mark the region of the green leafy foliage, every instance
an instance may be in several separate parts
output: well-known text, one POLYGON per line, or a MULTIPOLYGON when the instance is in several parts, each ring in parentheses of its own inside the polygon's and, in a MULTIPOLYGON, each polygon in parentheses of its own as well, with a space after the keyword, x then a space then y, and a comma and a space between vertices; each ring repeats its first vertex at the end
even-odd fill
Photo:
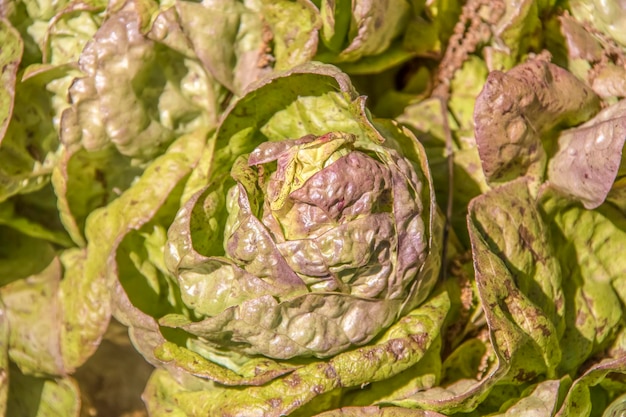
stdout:
POLYGON ((553 1, 415 0, 110 0, 16 0, 0 6, 0 417, 113 415, 170 416, 419 416, 620 416, 626 408, 626 261, 626 172, 624 161, 626 70, 623 2, 588 0, 553 1))

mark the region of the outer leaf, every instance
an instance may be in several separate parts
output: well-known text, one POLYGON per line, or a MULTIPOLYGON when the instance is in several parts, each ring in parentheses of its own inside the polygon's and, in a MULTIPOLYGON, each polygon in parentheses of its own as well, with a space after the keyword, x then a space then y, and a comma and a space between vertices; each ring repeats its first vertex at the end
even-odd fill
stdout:
POLYGON ((486 178, 492 184, 502 183, 527 174, 537 180, 542 181, 547 159, 545 147, 542 135, 557 125, 573 125, 585 120, 599 110, 599 100, 592 90, 567 71, 555 65, 539 60, 534 60, 519 65, 506 73, 492 71, 489 75, 482 91, 476 101, 474 112, 474 118, 476 129, 476 140, 486 178))
POLYGON ((310 0, 286 1, 266 1, 262 7, 262 14, 269 24, 273 34, 273 54, 276 60, 274 70, 286 70, 309 61, 313 58, 318 46, 318 32, 321 26, 321 22, 317 10, 310 0))
POLYGON ((486 60, 491 70, 507 70, 514 66, 527 51, 540 43, 536 36, 541 33, 540 29, 542 16, 554 5, 555 0, 524 0, 520 1, 506 0, 504 7, 504 13, 495 26, 493 40, 494 46, 487 49, 486 60))
POLYGON ((387 330, 377 344, 365 346, 355 350, 342 353, 324 362, 313 362, 296 370, 285 377, 276 379, 262 386, 256 387, 249 387, 244 390, 216 385, 196 385, 196 391, 191 384, 188 388, 169 382, 160 385, 168 394, 161 394, 149 385, 149 391, 153 397, 166 398, 189 416, 214 415, 278 416, 292 411, 321 395, 339 387, 356 387, 365 383, 386 379, 418 363, 438 334, 449 307, 449 300, 446 292, 440 292, 420 307, 406 315, 398 323, 387 330))
POLYGON ((514 381, 524 381, 532 379, 539 373, 546 372, 548 376, 554 375, 561 358, 559 339, 563 329, 563 298, 560 266, 552 251, 547 230, 529 192, 527 181, 518 180, 475 199, 470 206, 468 220, 478 287, 493 342, 513 364, 512 377, 514 381))
MULTIPOLYGON (((416 393, 433 388, 441 382, 441 361, 442 345, 441 340, 434 340, 429 349, 418 363, 400 373, 387 379, 371 383, 358 389, 349 390, 341 395, 341 405, 345 407, 350 406, 367 406, 375 404, 382 405, 387 405, 406 398, 409 398, 416 393)), ((447 320, 451 319, 448 315, 447 320)))
POLYGON ((582 202, 586 209, 596 208, 604 202, 618 175, 622 160, 622 154, 626 137, 626 102, 620 101, 614 105, 604 109, 592 119, 577 128, 565 131, 559 136, 559 149, 555 155, 550 161, 548 168, 548 180, 554 188, 582 202))
POLYGON ((381 408, 377 406, 369 406, 365 407, 345 407, 340 409, 317 414, 316 417, 442 417, 445 415, 434 412, 425 410, 414 410, 398 407, 389 407, 381 408))
POLYGON ((0 226, 0 285, 4 285, 16 280, 24 278, 39 273, 48 266, 56 255, 54 246, 46 241, 28 236, 10 227, 0 226), (37 253, 38 257, 33 259, 32 253, 37 253))
POLYGON ((615 359, 606 359, 594 365, 575 381, 567 395, 562 406, 555 415, 557 417, 581 417, 590 415, 592 408, 592 399, 590 393, 590 388, 597 385, 611 373, 617 374, 623 376, 626 372, 626 356, 615 359))
POLYGON ((570 5, 573 14, 579 21, 590 21, 593 27, 608 35, 622 46, 626 46, 626 37, 623 32, 626 22, 624 15, 624 5, 618 1, 614 0, 607 1, 589 0, 573 0, 570 5))
POLYGON ((166 342, 155 349, 155 356, 161 361, 165 363, 175 361, 175 366, 184 371, 196 376, 216 381, 224 385, 235 386, 256 385, 260 385, 279 377, 296 369, 293 365, 285 364, 262 358, 252 358, 247 361, 245 365, 245 369, 240 369, 239 372, 235 372, 218 364, 208 360, 199 354, 187 349, 179 347, 175 344, 170 342, 166 342))
POLYGON ((149 160, 162 153, 177 135, 213 122, 215 115, 215 93, 211 80, 197 63, 168 48, 162 48, 143 34, 141 26, 145 19, 138 1, 126 3, 123 9, 110 16, 102 25, 84 50, 79 61, 80 68, 87 76, 75 80, 70 88, 71 108, 64 111, 61 121, 61 137, 68 148, 79 143, 88 151, 101 150, 112 145, 123 155, 149 160), (203 94, 196 94, 199 86, 203 94))
POLYGON ((398 37, 403 32, 409 17, 410 7, 406 0, 387 0, 381 1, 359 0, 352 4, 352 15, 346 37, 340 43, 340 35, 345 34, 346 14, 346 9, 340 6, 332 16, 330 12, 333 8, 329 5, 324 6, 325 27, 324 36, 329 42, 331 50, 336 49, 341 43, 345 45, 339 54, 322 52, 315 58, 325 62, 335 63, 355 61, 363 57, 377 55, 388 49, 394 39, 398 37))
POLYGON ((33 238, 40 239, 62 246, 71 246, 71 242, 64 231, 57 229, 54 219, 55 214, 54 210, 47 206, 54 204, 54 201, 48 201, 48 195, 41 193, 33 193, 28 195, 28 198, 15 198, 0 204, 0 225, 5 225, 25 235, 33 238), (31 206, 29 203, 35 200, 42 205, 31 206), (35 219, 27 217, 28 215, 38 217, 35 219), (55 228, 52 231, 49 227, 55 228))
POLYGON ((0 42, 3 46, 0 52, 0 84, 2 88, 0 91, 0 144, 1 144, 13 112, 13 104, 15 93, 16 75, 22 57, 23 43, 19 34, 6 19, 2 18, 0 21, 0 42))
POLYGON ((80 246, 85 246, 84 231, 87 216, 96 209, 115 199, 122 190, 126 190, 142 171, 140 167, 134 166, 131 159, 119 154, 115 149, 110 148, 100 151, 92 152, 79 148, 73 152, 64 147, 60 153, 60 161, 55 167, 52 174, 52 183, 58 198, 58 207, 62 222, 70 234, 74 242, 80 246))
MULTIPOLYGON (((538 347, 547 368, 548 375, 553 375, 561 357, 558 340, 563 331, 564 297, 562 288, 561 267, 553 251, 549 232, 530 193, 527 180, 519 180, 495 189, 471 201, 468 223, 473 246, 477 285, 484 305, 489 308, 485 311, 492 334, 496 337, 495 341, 501 348, 508 349, 498 343, 498 321, 508 328, 501 320, 511 319, 521 331, 531 338, 538 347), (496 274, 503 266, 506 271, 502 277, 496 274)), ((527 365, 523 368, 528 372, 532 367, 527 365)), ((521 344, 509 348, 522 348, 521 344)))
POLYGON ((56 158, 55 153, 59 144, 58 135, 51 116, 55 113, 53 106, 53 100, 54 94, 46 90, 46 77, 32 77, 17 83, 11 122, 8 126, 0 150, 0 202, 16 194, 24 194, 42 189, 47 183, 51 170, 56 158))
POLYGON ((527 389, 522 398, 506 408, 505 412, 491 415, 494 417, 509 417, 522 416, 545 417, 551 417, 557 412, 557 408, 560 404, 564 393, 569 388, 571 381, 569 377, 565 377, 561 380, 549 380, 542 382, 527 389))
POLYGON ((58 416, 80 417, 81 405, 80 392, 76 383, 72 378, 46 379, 27 376, 21 373, 17 367, 12 366, 10 372, 11 377, 6 412, 6 416, 60 417, 58 416))
POLYGON ((561 344, 563 348, 563 361, 560 367, 566 372, 577 368, 590 356, 602 349, 610 340, 622 320, 623 301, 626 294, 622 288, 626 271, 626 266, 621 257, 622 249, 626 243, 626 220, 621 212, 610 205, 606 204, 593 211, 587 210, 570 200, 559 197, 549 190, 545 190, 541 202, 551 229, 557 256, 561 261, 563 276, 568 278, 563 287, 566 302, 565 331, 561 344), (567 349, 566 346, 576 346, 576 349, 567 349))
POLYGON ((86 233, 88 244, 85 254, 72 260, 73 264, 62 283, 62 302, 65 308, 64 317, 63 353, 69 364, 78 365, 94 352, 97 344, 107 327, 111 311, 111 300, 108 291, 109 285, 116 279, 115 262, 116 250, 125 235, 134 229, 138 229, 151 219, 179 182, 189 174, 202 147, 203 143, 193 136, 183 136, 171 147, 167 153, 153 162, 146 170, 139 180, 120 197, 107 206, 92 213, 87 222, 86 233))
POLYGON ((150 416, 157 417, 188 417, 190 416, 173 402, 172 397, 178 392, 182 391, 182 387, 172 377, 167 371, 160 369, 156 369, 152 374, 147 384, 142 397, 145 403, 150 416))
POLYGON ((7 402, 9 389, 9 360, 8 356, 9 342, 9 324, 5 312, 7 310, 0 299, 0 416, 5 417, 6 415, 7 402))
POLYGON ((10 325, 9 340, 9 354, 13 362, 20 368, 21 372, 31 375, 63 375, 67 372, 64 366, 60 344, 61 322, 61 307, 58 302, 58 290, 62 273, 60 260, 56 257, 45 270, 38 274, 12 283, 1 288, 0 295, 7 309, 6 314, 10 325))

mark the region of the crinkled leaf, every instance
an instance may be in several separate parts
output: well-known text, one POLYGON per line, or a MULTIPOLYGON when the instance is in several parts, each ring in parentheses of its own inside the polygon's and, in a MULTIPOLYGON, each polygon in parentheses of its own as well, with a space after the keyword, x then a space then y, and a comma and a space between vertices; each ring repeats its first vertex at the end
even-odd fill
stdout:
POLYGON ((572 201, 558 196, 546 189, 543 194, 541 205, 547 216, 547 221, 551 226, 551 234, 556 255, 560 260, 563 277, 567 277, 566 285, 562 286, 565 297, 565 331, 562 338, 563 361, 560 367, 565 371, 571 371, 581 365, 588 357, 602 349, 611 338, 622 320, 622 304, 626 295, 623 289, 626 265, 621 260, 621 253, 626 241, 626 220, 622 212, 607 204, 601 206, 595 210, 587 210, 572 201), (576 346, 576 349, 568 349, 567 346, 576 346))
POLYGON ((6 411, 9 388, 9 360, 8 356, 9 342, 9 324, 6 315, 6 309, 0 298, 0 416, 6 416, 6 411))
POLYGON ((48 63, 53 65, 72 64, 77 63, 81 52, 102 23, 103 18, 102 13, 107 4, 103 1, 74 1, 54 16, 49 25, 44 38, 41 43, 42 55, 42 63, 48 63))
POLYGON ((614 0, 605 1, 593 0, 574 0, 570 2, 570 8, 574 16, 580 21, 589 21, 594 28, 606 34, 619 43, 622 47, 626 46, 626 37, 623 30, 626 24, 626 19, 624 15, 625 6, 620 1, 614 0))
POLYGON ((296 367, 290 365, 272 361, 271 359, 258 358, 251 358, 246 362, 245 367, 235 372, 218 364, 208 360, 199 354, 170 342, 166 342, 158 347, 155 351, 155 356, 162 362, 168 362, 175 361, 175 366, 193 375, 215 381, 225 385, 239 386, 246 385, 260 385, 279 377, 294 370, 296 367))
POLYGON ((559 340, 564 324, 564 300, 561 267, 550 244, 549 232, 530 194, 529 185, 526 180, 517 180, 474 199, 470 206, 468 221, 472 245, 477 284, 494 344, 512 364, 511 379, 521 382, 532 379, 538 374, 554 375, 561 359, 559 340))
POLYGON ((329 411, 316 415, 316 417, 443 417, 443 414, 425 410, 415 410, 398 407, 389 407, 367 406, 362 407, 346 407, 336 410, 329 411))
POLYGON ((377 55, 384 52, 398 36, 402 34, 407 24, 410 12, 410 6, 406 0, 388 0, 380 1, 358 0, 352 3, 351 16, 345 16, 348 12, 347 6, 339 2, 339 7, 326 3, 322 5, 324 24, 323 22, 322 40, 329 43, 329 51, 321 51, 316 57, 317 60, 330 63, 353 62, 363 57, 377 55), (338 49, 341 44, 341 50, 335 53, 330 51, 338 49))
POLYGON ((138 229, 151 219, 181 180, 189 174, 203 146, 203 138, 191 135, 182 137, 172 145, 166 154, 156 159, 136 182, 121 196, 105 207, 94 211, 87 220, 86 233, 88 244, 85 254, 71 260, 74 265, 66 270, 66 275, 62 283, 62 302, 65 308, 63 341, 64 355, 68 363, 78 365, 93 353, 107 326, 111 312, 111 297, 108 291, 110 283, 116 276, 115 262, 116 250, 125 235, 134 229, 138 229))
POLYGON ((15 101, 11 121, 8 127, 0 148, 0 201, 4 201, 11 196, 35 191, 40 189, 48 183, 49 175, 56 160, 56 152, 59 142, 58 135, 52 117, 55 113, 53 103, 54 93, 46 90, 46 78, 33 77, 22 81, 16 85, 15 101))
POLYGON ((321 362, 315 361, 300 368, 285 376, 258 387, 249 387, 244 390, 211 384, 201 385, 194 391, 193 384, 186 388, 170 381, 162 381, 162 373, 160 386, 155 387, 149 383, 147 390, 154 396, 159 396, 174 404, 189 416, 242 414, 249 415, 279 415, 290 412, 304 405, 315 398, 340 387, 356 387, 362 384, 386 379, 401 372, 419 362, 434 340, 438 337, 441 326, 449 308, 449 299, 446 292, 440 292, 420 307, 406 315, 386 331, 377 343, 342 353, 326 361, 321 362), (165 396, 161 393, 163 389, 167 390, 165 396))
POLYGON ((77 417, 81 416, 81 396, 75 380, 69 377, 54 379, 38 378, 22 374, 17 367, 11 366, 8 398, 6 408, 6 416, 59 417, 57 416, 77 417))
POLYGON ((268 23, 272 31, 273 55, 275 60, 274 69, 279 71, 286 70, 307 62, 313 58, 318 46, 318 31, 321 25, 317 10, 310 0, 286 1, 287 0, 273 1, 265 0, 260 12, 268 23))
POLYGON ((547 150, 553 145, 549 142, 544 144, 544 136, 555 126, 571 126, 586 120, 599 110, 600 103, 598 98, 592 90, 567 71, 555 65, 539 60, 534 60, 519 65, 507 72, 491 71, 481 93, 477 98, 474 113, 476 140, 486 178, 492 184, 502 183, 524 175, 528 175, 538 181, 542 181, 547 161, 547 150))
POLYGON ((0 143, 1 145, 8 125, 12 115, 14 102, 16 78, 17 71, 21 60, 23 46, 21 38, 17 32, 6 19, 0 19, 0 42, 3 46, 0 52, 0 68, 2 68, 0 75, 0 85, 2 85, 0 92, 0 143))
POLYGON ((35 193, 30 195, 28 200, 32 201, 34 196, 41 198, 40 202, 44 204, 37 206, 29 206, 27 199, 18 199, 16 198, 0 203, 0 225, 5 225, 30 237, 44 240, 51 243, 66 247, 71 246, 71 242, 65 232, 57 229, 54 220, 55 213, 54 208, 46 207, 46 204, 53 203, 56 201, 46 202, 42 201, 48 195, 35 193), (26 216, 28 214, 38 214, 38 218, 34 219, 26 216), (54 229, 49 228, 51 225, 54 229))
POLYGON ((532 386, 522 393, 522 397, 513 404, 503 405, 504 412, 492 415, 495 417, 512 417, 519 416, 548 417, 553 416, 556 412, 563 399, 564 395, 571 383, 570 377, 565 377, 561 380, 548 380, 532 386))
POLYGON ((43 240, 26 235, 11 227, 0 225, 0 285, 4 285, 18 279, 22 279, 40 272, 49 265, 52 260, 56 255, 54 246, 50 243, 43 240), (37 257, 33 257, 33 253, 37 253, 37 257))
POLYGON ((160 46, 141 32, 142 18, 134 2, 129 2, 124 8, 111 16, 104 22, 82 52, 79 62, 80 68, 87 76, 75 80, 70 88, 70 96, 73 106, 64 112, 61 121, 61 133, 64 144, 69 148, 79 143, 89 151, 100 150, 113 145, 122 155, 146 159, 150 159, 162 153, 177 135, 214 123, 215 117, 216 95, 212 81, 196 61, 186 58, 176 51, 160 46))
POLYGON ((297 356, 305 356, 330 357, 352 346, 366 343, 394 321, 401 302, 394 300, 363 300, 354 296, 339 294, 317 294, 313 293, 278 303, 272 296, 265 295, 247 300, 236 306, 228 308, 218 315, 196 322, 180 322, 181 316, 167 316, 158 321, 164 326, 181 328, 195 335, 249 354, 260 352, 267 356, 280 359, 287 359, 297 356))
MULTIPOLYGON (((623 378, 626 373, 626 356, 614 359, 606 359, 595 364, 585 371, 585 373, 575 380, 564 401, 558 412, 554 415, 558 417, 578 417, 589 416, 594 408, 594 399, 591 393, 592 388, 601 384, 603 380, 612 374, 623 378)), ((600 404, 603 409, 607 404, 600 404)))
POLYGON ((626 102, 621 101, 604 109, 592 119, 576 128, 562 132, 559 138, 559 147, 557 152, 550 161, 548 167, 548 180, 554 188, 582 202, 586 209, 592 209, 601 205, 605 200, 619 174, 624 175, 620 170, 624 145, 626 138, 626 117, 623 113, 626 109, 626 102))
POLYGON ((61 306, 59 305, 58 292, 62 272, 60 259, 56 258, 40 273, 1 287, 0 295, 7 309, 5 313, 9 323, 9 354, 12 360, 20 369, 22 373, 39 376, 44 375, 65 375, 66 371, 61 353, 60 339, 61 329, 61 306))
POLYGON ((555 4, 555 0, 524 0, 520 1, 506 0, 503 7, 504 12, 493 28, 493 45, 486 50, 486 62, 491 70, 507 70, 511 68, 530 50, 536 49, 540 42, 542 18, 555 4))

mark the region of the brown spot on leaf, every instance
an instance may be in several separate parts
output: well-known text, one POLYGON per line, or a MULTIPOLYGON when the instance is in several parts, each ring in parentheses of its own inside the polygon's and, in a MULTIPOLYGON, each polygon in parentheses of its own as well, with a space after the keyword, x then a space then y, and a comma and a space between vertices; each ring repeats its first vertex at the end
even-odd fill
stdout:
POLYGON ((387 350, 394 356, 395 360, 399 360, 403 359, 406 355, 406 347, 402 340, 401 339, 397 339, 395 340, 391 340, 389 344, 387 346, 387 350))
POLYGON ((418 345, 421 350, 425 350, 426 344, 428 340, 428 335, 425 333, 418 333, 420 334, 415 334, 410 336, 411 339, 418 344, 418 345))
POLYGON ((514 378, 519 381, 529 381, 535 378, 537 375, 536 373, 532 371, 528 372, 522 369, 520 369, 514 378))
POLYGON ((292 375, 286 378, 284 378, 284 382, 288 385, 293 388, 296 387, 301 384, 302 381, 299 375, 295 374, 292 375))
POLYGON ((282 404, 282 399, 278 398, 274 398, 267 400, 267 402, 272 408, 277 408, 281 406, 282 404))
POLYGON ((325 372, 324 370, 325 376, 329 379, 335 379, 337 378, 337 374, 335 369, 333 365, 329 363, 330 364, 319 364, 324 367, 325 367, 325 372))
POLYGON ((325 389, 323 385, 318 385, 320 384, 313 386, 313 388, 312 389, 315 394, 319 395, 325 392, 325 389))

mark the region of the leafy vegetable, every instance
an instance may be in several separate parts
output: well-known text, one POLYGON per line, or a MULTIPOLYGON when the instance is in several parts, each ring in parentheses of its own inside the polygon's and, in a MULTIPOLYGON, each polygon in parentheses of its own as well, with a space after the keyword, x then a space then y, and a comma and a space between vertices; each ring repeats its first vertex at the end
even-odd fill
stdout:
POLYGON ((625 411, 626 373, 626 262, 626 172, 623 165, 626 70, 623 5, 617 1, 279 0, 119 0, 0 1, 0 417, 113 415, 192 416, 616 416, 625 411))

